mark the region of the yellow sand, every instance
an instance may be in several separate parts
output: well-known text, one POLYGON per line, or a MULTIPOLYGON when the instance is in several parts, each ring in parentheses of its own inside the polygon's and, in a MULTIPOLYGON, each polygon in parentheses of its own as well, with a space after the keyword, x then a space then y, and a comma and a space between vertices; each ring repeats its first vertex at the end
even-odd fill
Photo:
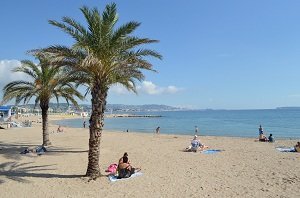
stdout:
MULTIPOLYGON (((88 142, 88 129, 81 129, 65 128, 65 133, 56 133, 50 134, 52 145, 47 153, 41 156, 19 154, 25 147, 41 145, 42 137, 41 124, 34 123, 33 128, 13 128, 0 131, 0 197, 63 197, 145 197, 290 197, 300 197, 300 153, 281 153, 274 148, 280 145, 291 146, 295 144, 297 140, 277 140, 275 144, 256 142, 252 139, 245 138, 211 137, 200 137, 202 142, 214 149, 224 149, 221 153, 213 154, 193 153, 181 152, 184 148, 188 146, 192 137, 188 136, 116 132, 104 131, 101 145, 100 166, 103 176, 97 180, 88 182, 87 178, 81 177, 86 173, 88 142), (112 163, 116 163, 124 152, 128 152, 130 160, 134 166, 142 168, 142 176, 119 181, 111 183, 108 179, 104 170, 112 163)), ((50 125, 50 131, 56 131, 57 126, 50 125)))

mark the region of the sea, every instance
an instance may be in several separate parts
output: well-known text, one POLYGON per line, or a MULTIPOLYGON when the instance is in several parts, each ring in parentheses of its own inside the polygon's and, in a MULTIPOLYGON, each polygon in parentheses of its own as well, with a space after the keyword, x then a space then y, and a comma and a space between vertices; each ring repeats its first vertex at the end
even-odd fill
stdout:
MULTIPOLYGON (((136 112, 132 113, 126 112, 126 114, 145 115, 151 115, 162 116, 160 117, 127 117, 105 118, 104 123, 104 129, 115 131, 130 132, 153 133, 159 125, 161 134, 195 135, 195 127, 198 127, 198 132, 200 135, 211 136, 247 137, 258 137, 258 131, 259 125, 262 125, 265 134, 268 135, 272 133, 275 138, 286 139, 284 138, 296 139, 300 138, 300 109, 268 109, 266 110, 200 110, 178 111, 166 111, 136 112)), ((55 123, 64 126, 79 128, 83 127, 83 120, 87 123, 89 118, 83 118, 81 119, 60 120, 55 123)))

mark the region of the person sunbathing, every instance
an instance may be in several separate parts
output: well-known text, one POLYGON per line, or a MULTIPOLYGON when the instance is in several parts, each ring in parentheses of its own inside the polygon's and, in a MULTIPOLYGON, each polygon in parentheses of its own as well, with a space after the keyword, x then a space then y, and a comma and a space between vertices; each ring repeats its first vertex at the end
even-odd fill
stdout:
POLYGON ((121 162, 119 160, 118 169, 118 179, 124 178, 128 178, 133 174, 136 172, 140 171, 142 169, 138 168, 133 168, 132 165, 129 164, 129 161, 127 156, 124 156, 121 162))
POLYGON ((208 146, 205 146, 205 145, 201 143, 199 139, 196 138, 198 137, 196 134, 191 142, 191 145, 190 146, 186 148, 186 152, 187 151, 197 152, 198 150, 202 150, 206 148, 208 148, 208 146))
POLYGON ((25 151, 20 152, 20 154, 35 153, 39 155, 40 155, 47 151, 45 147, 43 146, 39 146, 35 147, 29 147, 24 150, 25 151))
POLYGON ((295 148, 295 152, 300 152, 300 142, 296 142, 298 143, 293 147, 295 148))
MULTIPOLYGON (((119 159, 119 164, 123 162, 123 157, 127 157, 128 159, 128 153, 126 152, 122 155, 124 156, 119 159)), ((128 160, 128 164, 130 164, 129 158, 128 160)))

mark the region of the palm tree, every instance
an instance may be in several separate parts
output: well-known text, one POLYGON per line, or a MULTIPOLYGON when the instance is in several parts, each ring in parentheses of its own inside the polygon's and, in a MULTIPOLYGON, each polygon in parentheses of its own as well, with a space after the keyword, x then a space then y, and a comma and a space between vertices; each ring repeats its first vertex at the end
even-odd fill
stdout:
POLYGON ((35 65, 32 61, 26 60, 21 61, 21 66, 18 67, 12 70, 14 72, 20 72, 25 73, 31 81, 20 80, 14 81, 7 84, 3 89, 4 94, 2 103, 5 103, 15 98, 16 100, 16 104, 19 104, 23 99, 24 104, 29 102, 33 96, 35 98, 35 102, 36 106, 39 102, 42 112, 42 119, 43 141, 43 145, 46 146, 50 145, 51 143, 49 139, 48 126, 48 113, 49 103, 51 98, 55 97, 58 103, 60 97, 66 99, 67 103, 71 102, 75 105, 78 106, 77 102, 73 96, 83 99, 83 97, 76 89, 76 88, 71 82, 76 81, 76 77, 74 77, 74 73, 66 68, 61 67, 57 67, 51 66, 50 62, 46 56, 41 54, 34 56, 39 60, 39 64, 35 65))
POLYGON ((68 65, 76 71, 81 77, 81 83, 87 85, 92 97, 91 101, 92 105, 92 113, 90 119, 90 127, 88 165, 86 175, 92 179, 96 179, 100 175, 99 162, 100 144, 104 122, 104 113, 106 106, 108 91, 111 86, 115 84, 122 85, 130 91, 136 92, 135 80, 140 81, 144 79, 144 75, 141 70, 149 70, 154 71, 151 63, 144 57, 152 57, 160 59, 163 57, 154 50, 138 48, 141 45, 155 43, 159 41, 146 38, 140 38, 131 35, 140 25, 140 23, 133 21, 127 23, 119 27, 116 27, 118 17, 115 2, 106 6, 102 14, 96 8, 90 9, 84 6, 80 9, 86 20, 88 29, 80 23, 69 17, 63 17, 61 23, 50 19, 49 23, 59 28, 74 38, 75 42, 72 48, 61 46, 51 46, 43 51, 51 54, 54 62, 64 65, 68 65))

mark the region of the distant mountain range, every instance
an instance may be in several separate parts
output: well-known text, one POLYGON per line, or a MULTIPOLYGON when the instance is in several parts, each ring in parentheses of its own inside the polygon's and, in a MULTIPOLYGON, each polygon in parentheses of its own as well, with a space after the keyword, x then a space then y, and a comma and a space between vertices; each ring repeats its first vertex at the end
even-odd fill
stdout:
MULTIPOLYGON (((113 104, 107 104, 106 108, 106 112, 136 112, 143 111, 141 112, 148 111, 169 111, 190 110, 203 110, 207 111, 218 110, 228 110, 226 109, 192 109, 182 108, 165 105, 152 104, 138 105, 113 104)), ((75 107, 73 106, 75 105, 69 105, 66 103, 60 103, 59 105, 56 103, 50 103, 49 106, 50 107, 52 111, 56 112, 77 111, 91 112, 91 108, 92 109, 90 104, 81 104, 79 105, 79 109, 75 107)), ((274 109, 283 110, 300 110, 300 107, 278 107, 274 109)), ((34 104, 28 104, 26 105, 19 105, 17 106, 23 108, 21 107, 32 109, 34 109, 34 104)), ((12 106, 14 105, 10 105, 8 106, 12 106)), ((36 107, 39 108, 39 106, 36 107)))
MULTIPOLYGON (((183 108, 179 108, 166 105, 149 104, 141 105, 133 105, 115 104, 107 104, 106 109, 107 112, 129 112, 136 111, 134 112, 141 111, 169 111, 180 110, 184 110, 183 108)), ((91 105, 87 104, 80 104, 80 109, 78 109, 72 105, 68 105, 67 103, 60 103, 59 105, 55 103, 50 103, 49 106, 53 111, 60 112, 64 112, 70 110, 74 110, 87 111, 87 112, 91 111, 91 105)), ((24 107, 32 109, 34 108, 34 104, 29 104, 27 105, 20 105, 17 107, 24 107)), ((36 107, 39 108, 39 106, 36 107)))
POLYGON ((278 107, 275 109, 281 109, 294 110, 300 110, 300 107, 278 107))
POLYGON ((161 105, 154 104, 138 105, 133 105, 115 104, 108 104, 107 106, 107 110, 120 111, 124 110, 131 111, 168 111, 177 110, 181 110, 180 108, 172 107, 173 106, 161 105))

